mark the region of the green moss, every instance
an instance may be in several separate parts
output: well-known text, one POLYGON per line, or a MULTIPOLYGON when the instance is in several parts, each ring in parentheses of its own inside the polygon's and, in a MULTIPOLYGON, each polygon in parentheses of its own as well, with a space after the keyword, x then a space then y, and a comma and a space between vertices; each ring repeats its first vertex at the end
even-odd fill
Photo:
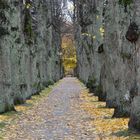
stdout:
POLYGON ((33 85, 34 88, 37 88, 39 83, 35 82, 33 85))
POLYGON ((93 92, 95 90, 96 86, 96 78, 94 76, 90 76, 87 83, 86 82, 87 89, 88 87, 90 91, 93 92))
POLYGON ((49 87, 47 86, 52 85, 55 83, 53 81, 49 80, 48 82, 46 81, 43 82, 43 86, 45 87, 49 87))
POLYGON ((129 5, 134 1, 132 0, 119 0, 119 4, 123 5, 127 6, 125 5, 129 5))
POLYGON ((5 15, 4 10, 1 10, 0 13, 0 23, 6 23, 7 21, 7 19, 5 15))
POLYGON ((32 44, 33 42, 33 35, 32 22, 32 18, 30 14, 29 9, 26 9, 25 12, 24 26, 24 32, 26 37, 26 41, 28 44, 32 44))
POLYGON ((0 129, 4 128, 6 124, 5 122, 0 122, 0 129))
POLYGON ((10 112, 6 112, 2 114, 2 115, 10 117, 12 117, 12 116, 17 114, 19 112, 15 111, 8 111, 10 112))
POLYGON ((90 44, 88 46, 90 49, 94 47, 92 46, 94 45, 90 44))
POLYGON ((0 9, 5 9, 9 8, 9 7, 6 1, 4 0, 0 0, 0 9))
POLYGON ((133 0, 119 0, 119 4, 124 6, 124 11, 125 13, 128 12, 127 7, 128 9, 128 4, 129 6, 132 2, 133 4, 133 0))
POLYGON ((99 94, 103 92, 103 89, 101 85, 99 84, 100 85, 96 86, 96 93, 99 94))
POLYGON ((5 112, 10 111, 16 111, 14 105, 9 105, 8 103, 6 104, 5 105, 5 112))
POLYGON ((121 56, 123 59, 131 59, 131 56, 133 56, 129 53, 123 53, 122 51, 121 56))
POLYGON ((21 38, 19 36, 15 41, 15 43, 20 44, 21 42, 21 38))
POLYGON ((4 36, 8 34, 9 34, 8 30, 2 27, 0 27, 0 37, 4 36))
POLYGON ((48 81, 47 83, 48 87, 49 85, 53 85, 55 83, 52 81, 48 81))
POLYGON ((25 103, 25 99, 21 96, 22 97, 15 97, 14 100, 14 105, 24 104, 25 103))

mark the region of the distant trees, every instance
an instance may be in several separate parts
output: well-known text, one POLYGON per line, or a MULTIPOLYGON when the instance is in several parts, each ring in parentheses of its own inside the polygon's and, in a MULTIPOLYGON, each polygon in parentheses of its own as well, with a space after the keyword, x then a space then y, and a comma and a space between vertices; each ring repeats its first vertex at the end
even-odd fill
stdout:
POLYGON ((76 51, 74 45, 74 41, 73 34, 65 34, 62 39, 62 47, 63 59, 63 63, 65 71, 65 75, 66 74, 73 72, 73 71, 76 66, 77 61, 76 58, 76 51))

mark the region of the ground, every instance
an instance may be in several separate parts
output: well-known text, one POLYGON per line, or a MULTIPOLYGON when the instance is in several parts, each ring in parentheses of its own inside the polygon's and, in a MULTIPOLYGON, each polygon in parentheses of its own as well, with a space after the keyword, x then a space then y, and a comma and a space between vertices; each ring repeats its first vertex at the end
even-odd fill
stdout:
POLYGON ((113 109, 109 109, 105 108, 105 103, 101 102, 98 102, 97 98, 88 93, 88 91, 84 85, 79 82, 76 78, 67 77, 61 80, 51 88, 48 88, 43 91, 38 96, 34 97, 25 104, 21 106, 16 106, 17 113, 9 117, 9 114, 5 114, 0 116, 0 121, 1 123, 5 121, 9 118, 9 123, 6 126, 1 133, 1 138, 8 140, 121 140, 130 139, 127 131, 127 127, 128 119, 112 119, 111 116, 113 113, 113 109))

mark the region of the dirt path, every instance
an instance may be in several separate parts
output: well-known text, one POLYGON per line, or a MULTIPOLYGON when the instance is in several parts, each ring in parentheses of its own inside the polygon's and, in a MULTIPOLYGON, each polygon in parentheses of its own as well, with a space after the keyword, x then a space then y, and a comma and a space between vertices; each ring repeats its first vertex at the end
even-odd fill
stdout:
POLYGON ((9 134, 5 136, 5 139, 10 140, 91 140, 95 139, 94 131, 93 128, 88 121, 89 120, 91 119, 89 115, 81 109, 80 105, 82 101, 79 97, 80 94, 84 88, 78 81, 76 78, 72 78, 68 77, 70 78, 65 78, 57 85, 54 88, 49 95, 49 96, 44 98, 42 102, 24 114, 17 120, 16 125, 10 126, 9 130, 9 134))

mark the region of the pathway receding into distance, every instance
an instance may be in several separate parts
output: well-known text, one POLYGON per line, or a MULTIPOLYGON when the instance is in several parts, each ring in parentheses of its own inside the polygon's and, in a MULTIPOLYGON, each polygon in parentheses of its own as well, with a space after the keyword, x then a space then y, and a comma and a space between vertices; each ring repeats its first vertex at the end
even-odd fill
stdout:
POLYGON ((87 114, 80 106, 81 102, 83 102, 80 98, 79 96, 84 88, 76 78, 75 78, 68 77, 63 79, 55 86, 54 87, 50 94, 44 98, 42 102, 40 102, 38 106, 36 106, 30 110, 25 114, 21 115, 21 117, 17 120, 16 125, 14 123, 14 126, 9 128, 10 133, 5 138, 5 139, 12 140, 93 140, 95 139, 95 135, 93 131, 93 128, 88 121, 90 119, 90 115, 87 114))

